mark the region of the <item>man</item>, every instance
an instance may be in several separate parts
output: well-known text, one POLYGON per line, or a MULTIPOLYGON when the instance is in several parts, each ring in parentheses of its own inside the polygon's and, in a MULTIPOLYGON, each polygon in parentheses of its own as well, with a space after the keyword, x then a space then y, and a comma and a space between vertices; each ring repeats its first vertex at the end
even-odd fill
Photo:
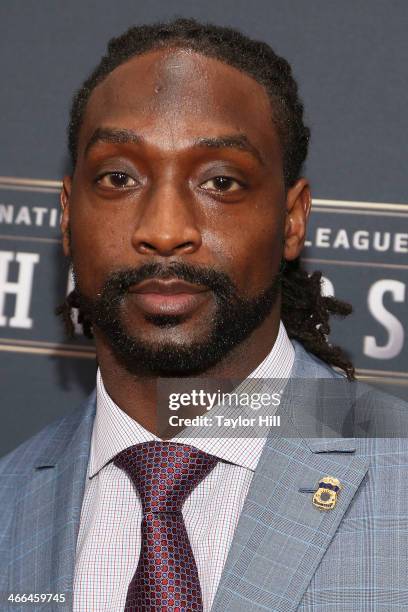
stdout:
MULTIPOLYGON (((52 594, 51 609, 83 611, 160 610, 233 610, 386 610, 407 608, 406 489, 398 468, 408 458, 406 441, 309 436, 286 428, 281 436, 271 429, 253 438, 196 437, 193 446, 181 437, 163 440, 159 435, 156 385, 159 378, 196 377, 206 379, 301 379, 304 395, 309 381, 324 379, 353 388, 353 367, 341 349, 327 344, 329 314, 348 314, 348 305, 320 295, 320 273, 309 276, 299 264, 311 202, 309 183, 301 174, 309 137, 290 67, 265 44, 252 41, 235 31, 180 18, 168 24, 136 27, 109 43, 108 53, 74 98, 68 135, 74 171, 64 178, 61 196, 63 247, 73 266, 76 287, 60 310, 70 328, 72 307, 78 307, 85 334, 94 335, 98 362, 97 389, 85 407, 55 422, 2 459, 1 589, 6 595, 2 609, 47 609, 42 599, 20 604, 15 594, 52 594)), ((302 395, 293 394, 288 405, 294 419, 302 395)), ((345 415, 350 415, 350 400, 344 400, 345 415)), ((335 413, 334 395, 326 408, 335 413)))

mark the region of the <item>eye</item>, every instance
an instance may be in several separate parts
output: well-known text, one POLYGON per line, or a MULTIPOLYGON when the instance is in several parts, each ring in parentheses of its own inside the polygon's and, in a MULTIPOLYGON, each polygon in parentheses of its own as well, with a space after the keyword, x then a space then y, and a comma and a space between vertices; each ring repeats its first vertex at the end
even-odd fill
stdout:
POLYGON ((97 177, 96 182, 100 185, 106 187, 118 189, 122 189, 132 187, 138 183, 132 177, 125 173, 121 172, 107 172, 97 177))
POLYGON ((206 190, 212 190, 220 192, 231 192, 236 191, 242 188, 243 184, 231 177, 227 176, 217 176, 213 178, 206 181, 199 186, 206 190), (212 187, 205 187, 205 185, 211 185, 212 183, 212 187))

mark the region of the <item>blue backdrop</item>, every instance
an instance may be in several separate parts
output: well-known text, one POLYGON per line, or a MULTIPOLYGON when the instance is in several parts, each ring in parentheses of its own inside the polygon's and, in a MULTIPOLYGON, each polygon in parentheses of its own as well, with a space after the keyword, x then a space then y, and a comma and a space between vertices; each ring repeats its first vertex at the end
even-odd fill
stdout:
POLYGON ((66 127, 71 96, 102 55, 108 39, 135 24, 182 15, 237 27, 252 36, 265 40, 292 63, 306 108, 306 120, 313 131, 306 173, 312 184, 314 204, 304 257, 311 269, 322 269, 327 280, 324 290, 353 303, 356 312, 345 322, 334 323, 332 338, 351 350, 360 377, 371 377, 395 394, 407 397, 408 386, 406 325, 407 321, 408 230, 407 165, 407 79, 408 39, 406 32, 408 5, 404 0, 331 2, 327 1, 222 0, 207 2, 153 0, 147 3, 124 0, 92 2, 88 0, 55 1, 15 0, 0 6, 1 37, 0 72, 2 78, 0 172, 0 356, 2 379, 2 427, 0 433, 0 454, 4 453, 57 416, 76 407, 94 385, 95 359, 92 345, 79 335, 75 342, 67 342, 53 311, 69 288, 68 270, 60 252, 58 198, 59 182, 67 168, 66 127))

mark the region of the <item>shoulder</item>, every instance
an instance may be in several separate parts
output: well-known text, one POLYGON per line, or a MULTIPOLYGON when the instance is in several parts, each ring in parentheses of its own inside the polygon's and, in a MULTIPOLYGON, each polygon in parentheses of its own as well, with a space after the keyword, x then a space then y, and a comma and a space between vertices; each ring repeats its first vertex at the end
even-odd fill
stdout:
POLYGON ((340 436, 355 438, 362 454, 370 454, 374 456, 380 452, 408 452, 408 403, 399 397, 375 387, 375 380, 371 385, 360 381, 349 381, 346 376, 310 353, 298 341, 292 341, 295 349, 295 361, 293 369, 293 386, 299 397, 309 397, 319 409, 320 419, 326 415, 327 421, 340 436))
POLYGON ((355 385, 355 390, 353 395, 354 401, 354 426, 358 433, 364 437, 382 438, 391 440, 399 437, 404 446, 408 446, 408 403, 402 399, 366 384, 360 382, 355 385))
POLYGON ((313 354, 306 350, 301 343, 295 340, 290 340, 295 350, 295 358, 291 376, 298 378, 331 378, 346 379, 344 374, 336 370, 313 354))
POLYGON ((85 420, 94 416, 95 410, 95 390, 88 398, 85 404, 75 409, 70 413, 57 418, 0 459, 0 476, 4 476, 8 474, 15 476, 28 472, 36 465, 47 450, 52 445, 60 448, 66 445, 72 437, 80 424, 85 420))

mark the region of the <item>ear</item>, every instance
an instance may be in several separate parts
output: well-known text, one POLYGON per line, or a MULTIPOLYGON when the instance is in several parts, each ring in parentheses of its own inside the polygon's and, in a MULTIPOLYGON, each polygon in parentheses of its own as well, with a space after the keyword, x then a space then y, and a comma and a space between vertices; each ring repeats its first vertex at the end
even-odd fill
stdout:
POLYGON ((303 248, 306 234, 307 223, 311 207, 311 195, 308 181, 305 178, 301 178, 287 191, 286 204, 285 234, 284 253, 284 259, 289 260, 296 259, 300 254, 303 248))
POLYGON ((72 179, 70 176, 66 175, 63 180, 62 190, 60 194, 61 216, 60 227, 62 235, 63 251, 66 257, 71 256, 70 241, 70 232, 69 219, 70 203, 70 199, 72 184, 72 179))

